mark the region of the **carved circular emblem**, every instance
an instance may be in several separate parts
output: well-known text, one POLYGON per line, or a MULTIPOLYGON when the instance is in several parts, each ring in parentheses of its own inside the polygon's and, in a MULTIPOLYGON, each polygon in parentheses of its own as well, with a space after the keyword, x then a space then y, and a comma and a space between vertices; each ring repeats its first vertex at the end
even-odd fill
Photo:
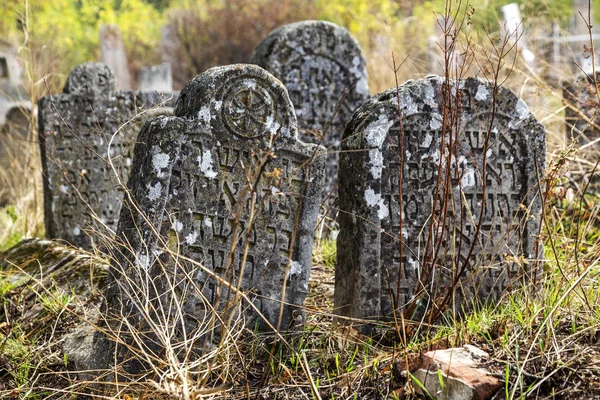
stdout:
POLYGON ((270 89, 264 85, 261 81, 251 78, 243 78, 232 85, 224 96, 222 113, 224 122, 229 129, 235 134, 245 138, 253 138, 263 136, 269 132, 277 118, 277 111, 275 105, 275 99, 270 89))

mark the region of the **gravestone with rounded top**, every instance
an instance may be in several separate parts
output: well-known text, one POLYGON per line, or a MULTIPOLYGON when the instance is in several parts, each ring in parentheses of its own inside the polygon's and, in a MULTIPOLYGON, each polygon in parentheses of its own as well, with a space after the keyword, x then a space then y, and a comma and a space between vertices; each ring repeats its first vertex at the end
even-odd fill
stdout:
MULTIPOLYGON (((90 248, 104 236, 116 231, 123 194, 122 185, 126 183, 132 160, 135 139, 145 118, 157 106, 170 101, 167 96, 153 93, 141 94, 131 91, 123 92, 116 89, 115 78, 108 67, 101 63, 86 63, 78 66, 69 74, 63 93, 42 98, 38 103, 39 129, 44 181, 44 208, 46 235, 50 238, 59 238, 84 248, 90 248)), ((170 113, 166 108, 160 108, 161 112, 170 113)))
POLYGON ((508 89, 474 78, 448 83, 440 77, 431 76, 422 80, 410 81, 373 97, 355 113, 345 132, 340 163, 340 233, 337 240, 337 259, 335 283, 335 306, 338 313, 360 318, 391 319, 394 312, 404 312, 405 316, 414 317, 444 301, 460 311, 460 306, 470 307, 473 302, 490 302, 515 285, 535 281, 538 277, 542 247, 539 241, 542 202, 538 183, 544 174, 546 130, 535 119, 523 101, 508 89))
POLYGON ((345 124, 349 121, 355 109, 368 99, 369 93, 365 60, 358 44, 346 29, 332 23, 323 21, 303 21, 282 26, 269 34, 256 48, 251 62, 264 68, 281 80, 288 90, 298 119, 300 139, 307 142, 323 144, 328 150, 326 173, 326 182, 323 192, 324 197, 331 193, 334 198, 338 172, 338 161, 341 138, 345 124), (325 135, 321 142, 321 134, 325 135))
MULTIPOLYGON (((128 244, 119 266, 126 266, 125 271, 117 273, 113 287, 121 293, 121 302, 127 303, 127 283, 117 275, 121 273, 143 286, 146 275, 155 278, 155 286, 167 285, 163 271, 180 278, 177 291, 185 317, 169 324, 177 325, 188 333, 197 332, 213 306, 221 312, 237 293, 228 284, 243 291, 255 308, 245 302, 239 315, 247 318, 246 323, 264 329, 278 326, 284 330, 304 320, 303 304, 308 290, 313 236, 318 211, 325 159, 324 149, 298 140, 295 114, 284 86, 270 74, 255 65, 233 65, 210 69, 189 82, 181 93, 174 116, 149 120, 141 132, 136 145, 132 172, 128 187, 132 195, 123 208, 117 238, 128 244), (257 310, 264 318, 258 318, 257 310)), ((144 311, 131 309, 136 316, 144 311)))

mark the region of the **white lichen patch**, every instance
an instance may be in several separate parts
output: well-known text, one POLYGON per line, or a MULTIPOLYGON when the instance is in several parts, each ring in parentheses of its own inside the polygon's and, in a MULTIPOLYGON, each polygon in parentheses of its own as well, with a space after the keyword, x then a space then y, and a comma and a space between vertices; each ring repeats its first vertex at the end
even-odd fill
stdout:
POLYGON ((147 198, 151 201, 157 200, 161 196, 162 186, 160 182, 158 182, 154 185, 151 185, 149 182, 147 186, 148 192, 147 198))
POLYGON ((476 185, 476 181, 475 170, 472 168, 468 168, 464 173, 461 179, 461 188, 464 189, 475 186, 476 185))
POLYGON ((68 186, 66 185, 61 185, 60 184, 59 189, 62 193, 68 193, 68 186))
POLYGON ((216 101, 213 103, 215 111, 220 111, 222 106, 222 101, 216 101))
POLYGON ((198 233, 194 232, 193 232, 186 236, 185 240, 188 245, 191 245, 196 242, 196 241, 198 237, 198 233))
POLYGON ((515 107, 516 114, 519 119, 523 119, 528 117, 530 114, 528 107, 525 102, 521 99, 519 99, 515 107))
POLYGON ((137 254, 136 255, 136 264, 144 269, 148 269, 150 261, 148 256, 144 254, 139 253, 137 254))
POLYGON ((406 92, 401 92, 400 95, 400 101, 404 117, 409 116, 417 113, 418 111, 418 106, 410 94, 406 92))
POLYGON ((433 86, 429 85, 428 85, 423 88, 423 95, 424 93, 423 99, 424 103, 428 105, 434 109, 437 109, 437 103, 435 97, 435 92, 433 86))
POLYGON ((480 84, 478 87, 477 92, 475 96, 475 99, 479 101, 486 101, 488 97, 489 93, 489 91, 486 85, 484 84, 480 84))
POLYGON ((413 271, 417 271, 419 266, 419 263, 413 258, 408 256, 407 269, 413 271))
POLYGON ((365 137, 369 146, 379 148, 381 148, 387 136, 387 134, 393 123, 393 121, 390 121, 383 112, 382 113, 377 120, 372 122, 366 127, 365 132, 365 137))
POLYGON ((371 174, 374 179, 380 179, 382 175, 383 165, 383 154, 381 150, 377 149, 373 149, 369 151, 369 160, 370 170, 371 174))
POLYGON ((206 106, 203 106, 198 112, 198 119, 206 123, 210 123, 211 119, 211 114, 210 107, 206 106))
POLYGON ((427 133, 425 137, 423 139, 421 147, 425 148, 429 148, 431 145, 433 138, 431 134, 429 133, 427 133))
POLYGON ((270 132, 272 136, 276 136, 281 126, 281 124, 277 122, 274 121, 272 116, 268 116, 265 122, 265 125, 269 128, 267 128, 270 132))
POLYGON ((407 149, 405 153, 406 161, 410 161, 412 154, 413 153, 410 153, 407 149))
POLYGON ((290 277, 297 276, 295 275, 300 275, 302 271, 302 264, 296 261, 291 261, 290 269, 289 274, 290 277))
POLYGON ((162 153, 157 153, 159 154, 154 154, 152 160, 152 164, 155 171, 157 177, 162 177, 165 175, 162 171, 163 168, 167 168, 170 158, 168 154, 162 153))
POLYGON ((382 219, 386 218, 389 214, 388 210, 385 204, 385 202, 380 193, 376 193, 370 186, 365 192, 364 196, 366 202, 369 207, 378 207, 377 213, 379 218, 382 219))
POLYGON ((171 228, 177 232, 181 232, 181 231, 183 228, 183 223, 182 223, 176 219, 175 219, 172 224, 171 228))
POLYGON ((244 81, 244 84, 250 89, 256 89, 256 82, 253 80, 248 79, 244 81))
POLYGON ((203 221, 204 226, 209 227, 207 228, 212 228, 213 225, 211 219, 207 217, 205 217, 203 221))
POLYGON ((216 178, 217 172, 213 168, 213 164, 212 155, 210 150, 205 150, 202 155, 197 157, 198 165, 201 171, 206 177, 211 179, 216 178))
POLYGON ((432 113, 430 124, 430 128, 433 130, 438 130, 442 128, 442 119, 440 114, 436 113, 432 113))

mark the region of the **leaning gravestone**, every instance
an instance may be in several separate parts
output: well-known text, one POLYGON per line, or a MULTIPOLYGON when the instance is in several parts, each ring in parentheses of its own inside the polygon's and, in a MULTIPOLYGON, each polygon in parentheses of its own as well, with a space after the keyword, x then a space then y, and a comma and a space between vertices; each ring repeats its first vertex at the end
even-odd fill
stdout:
POLYGON ((340 165, 340 233, 337 240, 338 251, 335 282, 335 306, 339 314, 360 318, 391 319, 395 310, 411 317, 421 315, 428 302, 445 298, 460 311, 460 306, 469 307, 473 301, 488 302, 496 299, 513 284, 537 280, 543 246, 538 242, 542 204, 538 185, 545 165, 545 128, 537 122, 524 103, 509 90, 474 78, 446 85, 440 77, 429 77, 423 80, 412 81, 374 96, 357 111, 345 130, 340 165), (464 272, 452 291, 452 281, 464 267, 464 272))
POLYGON ((104 235, 116 231, 123 193, 120 183, 125 184, 131 167, 134 143, 145 117, 154 113, 154 107, 162 113, 170 113, 168 107, 158 107, 164 103, 172 106, 169 94, 125 92, 116 90, 115 78, 107 66, 100 63, 87 63, 78 66, 70 74, 62 94, 48 96, 41 99, 38 106, 40 140, 44 181, 44 207, 46 234, 49 238, 58 238, 88 249, 104 235), (110 166, 109 160, 113 163, 115 170, 110 166))
POLYGON ((369 95, 366 66, 362 52, 356 40, 343 27, 324 21, 304 21, 283 26, 270 33, 257 47, 252 58, 252 62, 264 68, 281 80, 288 90, 298 119, 300 139, 307 142, 319 143, 321 134, 326 133, 321 143, 328 148, 326 175, 326 182, 323 192, 324 197, 330 194, 335 198, 336 191, 332 192, 337 182, 340 142, 345 124, 349 121, 355 109, 368 99, 369 95))
MULTIPOLYGON (((323 148, 298 141, 295 115, 285 88, 269 73, 254 65, 233 65, 209 69, 188 83, 178 101, 174 117, 157 118, 146 123, 136 144, 132 171, 128 186, 131 195, 122 210, 117 240, 128 244, 121 249, 121 261, 117 263, 113 282, 108 297, 130 305, 132 293, 143 292, 149 276, 153 283, 148 293, 158 292, 167 306, 174 304, 168 293, 176 293, 184 315, 183 319, 160 320, 164 326, 177 326, 189 335, 202 329, 210 318, 213 306, 221 312, 236 294, 218 279, 227 281, 245 292, 268 322, 258 318, 253 308, 243 312, 247 324, 261 328, 278 325, 282 296, 285 300, 280 327, 284 329, 303 321, 302 308, 308 289, 313 236, 319 204, 325 158, 323 148), (169 279, 163 272, 168 270, 179 284, 172 290, 166 290, 169 279), (135 282, 135 290, 128 287, 135 282)), ((143 309, 129 309, 128 314, 135 324, 144 324, 143 309)), ((120 308, 113 300, 111 308, 120 308)))

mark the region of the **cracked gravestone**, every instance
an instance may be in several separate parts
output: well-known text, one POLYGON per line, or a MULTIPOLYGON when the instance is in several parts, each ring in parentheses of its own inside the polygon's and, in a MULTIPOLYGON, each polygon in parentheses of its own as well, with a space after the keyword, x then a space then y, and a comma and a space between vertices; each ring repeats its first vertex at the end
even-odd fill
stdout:
MULTIPOLYGON (((345 124, 349 121, 355 109, 368 99, 369 93, 365 60, 358 44, 346 29, 332 23, 323 21, 303 21, 282 26, 269 34, 257 47, 252 58, 252 62, 264 68, 282 81, 288 91, 298 119, 300 140, 319 144, 321 135, 326 132, 321 144, 327 147, 328 153, 326 172, 326 181, 323 191, 323 198, 330 196, 329 206, 337 194, 336 188, 338 173, 338 163, 340 143, 345 124)), ((330 212, 331 217, 336 214, 330 212)))
POLYGON ((124 92, 116 89, 114 76, 106 65, 99 63, 86 63, 78 66, 69 75, 63 93, 42 98, 38 104, 39 127, 44 183, 44 216, 47 237, 62 239, 76 246, 89 249, 102 238, 116 231, 123 194, 121 183, 125 186, 131 165, 134 142, 145 118, 156 113, 172 113, 172 94, 124 92))
MULTIPOLYGON (((185 316, 162 322, 167 326, 177 326, 181 336, 199 332, 209 324, 213 307, 222 313, 237 294, 226 282, 243 291, 254 308, 245 301, 233 312, 251 326, 269 330, 269 324, 285 330, 305 320, 303 306, 308 288, 313 237, 319 205, 324 165, 324 148, 298 141, 295 115, 285 88, 271 75, 255 65, 233 65, 210 69, 189 82, 181 93, 174 117, 157 118, 147 122, 139 136, 135 151, 132 174, 128 186, 132 196, 123 208, 117 238, 129 244, 122 249, 122 261, 117 266, 126 266, 124 271, 116 271, 111 290, 116 290, 124 304, 128 304, 130 290, 127 282, 134 282, 143 288, 148 276, 153 279, 159 294, 176 295, 185 316), (180 283, 169 291, 165 271, 180 283), (258 317, 258 310, 265 318, 258 317)), ((152 317, 138 309, 129 309, 129 315, 137 325, 152 317)), ((166 303, 175 297, 165 297, 166 303)))
POLYGON ((537 280, 543 246, 537 241, 540 230, 541 206, 538 181, 544 174, 546 132, 529 111, 525 103, 507 89, 473 78, 446 85, 442 78, 433 76, 422 80, 410 81, 373 97, 355 113, 345 132, 340 163, 340 233, 337 240, 338 253, 335 284, 335 308, 339 314, 361 318, 390 319, 396 310, 410 317, 421 315, 430 300, 444 300, 460 309, 460 304, 469 307, 472 301, 491 302, 512 286, 537 280), (400 101, 401 119, 398 114, 398 97, 400 101))

